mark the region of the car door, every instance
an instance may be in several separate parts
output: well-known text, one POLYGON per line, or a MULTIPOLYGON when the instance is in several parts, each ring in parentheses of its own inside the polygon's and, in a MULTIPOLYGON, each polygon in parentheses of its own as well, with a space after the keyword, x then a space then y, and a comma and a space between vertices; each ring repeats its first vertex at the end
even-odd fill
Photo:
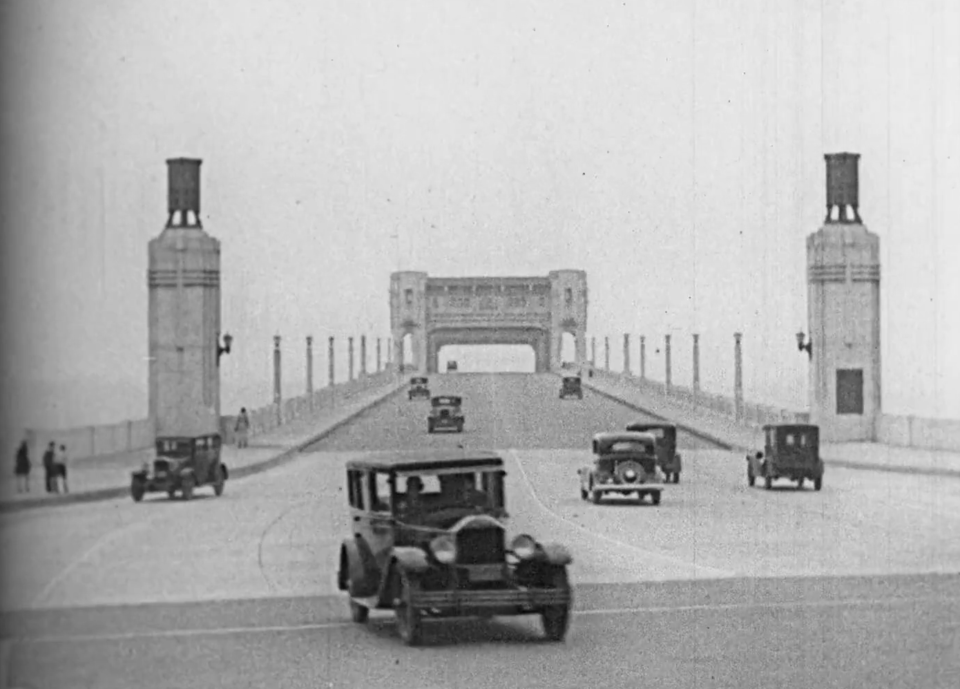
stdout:
POLYGON ((394 520, 392 512, 392 482, 389 472, 372 470, 367 473, 366 488, 366 495, 368 502, 368 510, 364 512, 365 525, 364 532, 369 546, 380 571, 384 571, 394 540, 394 520))

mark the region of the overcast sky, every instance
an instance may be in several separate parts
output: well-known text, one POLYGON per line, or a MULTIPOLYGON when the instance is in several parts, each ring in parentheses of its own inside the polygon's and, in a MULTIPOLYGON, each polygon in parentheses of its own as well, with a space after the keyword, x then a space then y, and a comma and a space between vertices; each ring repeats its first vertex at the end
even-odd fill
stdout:
MULTIPOLYGON (((202 157, 203 225, 223 243, 223 323, 235 337, 235 351, 223 362, 224 410, 269 402, 272 335, 284 335, 284 384, 290 396, 302 392, 304 336, 317 338, 316 384, 325 383, 327 336, 388 336, 388 274, 399 267, 444 275, 541 275, 561 267, 588 271, 590 334, 611 337, 612 362, 620 367, 623 332, 633 333, 634 367, 641 332, 652 342, 673 333, 675 382, 690 383, 690 333, 701 332, 703 385, 720 392, 732 390, 733 331, 743 331, 747 398, 805 409, 808 359, 796 351, 795 332, 806 327, 805 237, 819 228, 824 214, 824 152, 861 152, 861 215, 882 246, 883 404, 886 412, 960 418, 960 309, 960 52, 960 3, 953 0, 763 0, 530 1, 182 0, 14 0, 3 3, 3 308, 4 387, 18 391, 17 413, 24 424, 90 423, 146 414, 146 245, 166 220, 166 157, 202 157), (93 393, 91 378, 125 392, 93 393), (53 421, 51 394, 61 401, 53 421)), ((647 371, 662 379, 662 357, 651 351, 647 371)))

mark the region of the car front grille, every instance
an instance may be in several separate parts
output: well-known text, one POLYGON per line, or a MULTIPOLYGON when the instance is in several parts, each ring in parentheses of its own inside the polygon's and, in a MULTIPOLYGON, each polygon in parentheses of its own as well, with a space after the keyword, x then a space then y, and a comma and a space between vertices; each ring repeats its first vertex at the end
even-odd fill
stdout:
POLYGON ((166 460, 155 460, 153 464, 154 473, 167 473, 169 470, 169 462, 166 460))
POLYGON ((505 559, 505 533, 501 528, 493 527, 483 528, 466 528, 459 531, 457 537, 457 563, 465 565, 502 563, 505 559))

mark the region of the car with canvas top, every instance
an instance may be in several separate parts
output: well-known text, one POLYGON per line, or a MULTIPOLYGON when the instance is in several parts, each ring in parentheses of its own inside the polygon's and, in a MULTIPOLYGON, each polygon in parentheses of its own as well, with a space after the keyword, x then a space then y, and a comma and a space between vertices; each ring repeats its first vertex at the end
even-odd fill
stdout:
POLYGON ((803 487, 805 481, 810 479, 815 490, 821 490, 824 471, 824 463, 819 453, 819 427, 811 424, 773 424, 763 426, 765 450, 746 456, 748 486, 754 486, 756 479, 763 479, 765 488, 770 491, 775 480, 785 478, 796 482, 798 489, 803 487))
POLYGON ((336 586, 348 595, 353 622, 366 623, 370 610, 393 610, 400 638, 409 646, 421 642, 424 620, 469 616, 485 618, 531 614, 539 615, 547 638, 561 642, 569 626, 572 595, 567 568, 573 558, 562 545, 542 542, 525 533, 508 540, 504 461, 499 455, 488 452, 461 450, 378 453, 347 462, 346 475, 352 533, 341 543, 336 586))
POLYGON ((178 492, 185 501, 193 497, 195 489, 201 486, 211 485, 216 496, 222 495, 229 472, 221 458, 222 443, 220 433, 189 436, 159 437, 155 442, 155 458, 144 463, 140 470, 131 473, 131 496, 135 502, 140 502, 145 494, 152 492, 166 492, 172 500, 178 492))
POLYGON ((432 434, 439 430, 451 430, 461 434, 464 428, 465 418, 462 412, 462 398, 458 396, 444 395, 431 398, 431 408, 428 418, 428 432, 432 434))
POLYGON ((626 430, 636 432, 646 433, 652 435, 656 441, 657 464, 664 475, 666 483, 679 483, 680 475, 682 468, 682 457, 677 451, 677 428, 675 424, 664 422, 636 422, 627 426, 626 430))

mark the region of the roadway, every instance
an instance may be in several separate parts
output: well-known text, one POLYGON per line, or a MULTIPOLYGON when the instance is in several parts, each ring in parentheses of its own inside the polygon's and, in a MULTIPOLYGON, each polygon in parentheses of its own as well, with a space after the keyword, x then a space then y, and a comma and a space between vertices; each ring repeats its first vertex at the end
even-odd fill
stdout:
POLYGON ((684 470, 680 484, 668 486, 661 505, 593 505, 580 500, 575 470, 589 459, 589 435, 637 420, 638 414, 588 391, 583 401, 557 399, 558 378, 532 375, 433 376, 433 391, 463 395, 468 427, 463 435, 426 435, 426 403, 398 399, 380 407, 275 471, 229 483, 223 498, 199 498, 188 504, 157 498, 137 505, 124 500, 3 515, 0 544, 5 554, 2 585, 4 674, 9 686, 55 687, 373 687, 389 680, 395 687, 635 687, 652 681, 663 687, 960 686, 960 482, 876 472, 829 469, 821 492, 746 487, 744 458, 681 435, 684 470), (543 644, 537 619, 521 618, 431 624, 425 648, 407 649, 394 637, 390 614, 374 613, 368 626, 353 625, 334 582, 337 548, 348 527, 342 486, 346 459, 385 448, 455 447, 459 444, 501 450, 507 462, 510 530, 564 543, 572 550, 577 614, 566 644, 543 644))

